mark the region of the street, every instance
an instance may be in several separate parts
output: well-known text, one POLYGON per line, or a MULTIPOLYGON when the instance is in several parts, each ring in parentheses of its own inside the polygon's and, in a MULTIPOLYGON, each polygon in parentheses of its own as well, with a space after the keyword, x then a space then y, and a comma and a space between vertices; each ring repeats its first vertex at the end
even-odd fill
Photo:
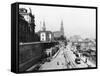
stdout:
POLYGON ((51 58, 50 62, 45 62, 44 65, 43 63, 39 69, 40 70, 47 70, 60 69, 65 69, 78 68, 88 68, 88 65, 91 65, 91 67, 95 67, 95 65, 91 62, 88 60, 87 59, 87 63, 83 62, 85 61, 80 58, 80 64, 77 64, 75 61, 76 57, 74 53, 73 55, 73 51, 72 53, 70 45, 65 46, 67 47, 62 47, 64 46, 60 47, 60 48, 58 52, 51 58))

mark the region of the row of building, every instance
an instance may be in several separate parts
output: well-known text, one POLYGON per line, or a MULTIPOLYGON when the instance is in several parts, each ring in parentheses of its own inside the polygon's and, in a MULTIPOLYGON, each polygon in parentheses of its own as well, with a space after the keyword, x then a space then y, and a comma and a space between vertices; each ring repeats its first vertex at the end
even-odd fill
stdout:
POLYGON ((96 43, 95 39, 88 39, 90 38, 82 39, 80 36, 76 35, 71 37, 70 38, 70 42, 72 43, 72 47, 74 45, 78 45, 82 48, 80 49, 86 51, 90 49, 96 51, 96 43))
POLYGON ((61 27, 59 31, 54 31, 54 32, 50 31, 46 29, 46 24, 45 24, 45 21, 43 22, 43 27, 42 27, 42 30, 38 31, 37 33, 39 36, 40 37, 40 41, 55 41, 55 40, 60 40, 60 39, 62 40, 64 38, 64 28, 63 28, 63 21, 61 21, 61 27), (60 38, 63 37, 62 39, 60 38))
MULTIPOLYGON (((50 41, 61 40, 65 39, 64 33, 63 20, 61 22, 61 26, 60 30, 56 31, 54 31, 54 32, 46 29, 46 25, 44 20, 43 23, 41 26, 42 26, 42 30, 40 30, 37 32, 33 31, 36 32, 34 33, 38 35, 40 39, 39 40, 39 41, 46 42, 50 41)), ((32 13, 31 8, 29 13, 27 10, 28 9, 22 8, 21 8, 19 9, 19 13, 22 17, 23 15, 24 20, 28 22, 29 25, 27 26, 31 29, 29 30, 32 31, 30 25, 30 24, 32 21, 31 16, 30 18, 30 13, 32 13)), ((35 27, 35 26, 34 25, 34 27, 35 27)), ((35 31, 35 28, 34 29, 35 31)))

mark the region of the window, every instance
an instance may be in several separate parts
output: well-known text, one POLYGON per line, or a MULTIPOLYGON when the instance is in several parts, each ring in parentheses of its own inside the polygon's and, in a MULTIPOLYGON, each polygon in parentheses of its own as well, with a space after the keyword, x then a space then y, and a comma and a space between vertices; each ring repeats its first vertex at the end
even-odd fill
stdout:
POLYGON ((46 41, 46 34, 45 33, 41 33, 41 38, 40 36, 41 40, 42 41, 46 41))
POLYGON ((51 38, 51 34, 49 34, 49 38, 51 41, 52 36, 51 38))

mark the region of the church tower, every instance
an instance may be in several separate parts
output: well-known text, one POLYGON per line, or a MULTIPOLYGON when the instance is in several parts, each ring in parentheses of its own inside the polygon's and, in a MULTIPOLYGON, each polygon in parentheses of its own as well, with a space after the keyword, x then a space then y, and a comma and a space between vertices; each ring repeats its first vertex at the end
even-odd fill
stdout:
POLYGON ((63 36, 64 36, 64 30, 63 23, 63 19, 61 22, 61 26, 60 30, 63 36))

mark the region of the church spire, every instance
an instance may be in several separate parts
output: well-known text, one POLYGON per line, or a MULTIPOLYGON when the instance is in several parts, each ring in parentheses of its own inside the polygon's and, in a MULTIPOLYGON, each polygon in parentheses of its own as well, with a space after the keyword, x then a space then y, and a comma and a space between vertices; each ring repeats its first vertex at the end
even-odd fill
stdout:
POLYGON ((43 31, 46 31, 45 21, 43 21, 43 31))
POLYGON ((63 36, 64 36, 64 29, 63 24, 63 20, 61 20, 61 26, 60 30, 63 36))

